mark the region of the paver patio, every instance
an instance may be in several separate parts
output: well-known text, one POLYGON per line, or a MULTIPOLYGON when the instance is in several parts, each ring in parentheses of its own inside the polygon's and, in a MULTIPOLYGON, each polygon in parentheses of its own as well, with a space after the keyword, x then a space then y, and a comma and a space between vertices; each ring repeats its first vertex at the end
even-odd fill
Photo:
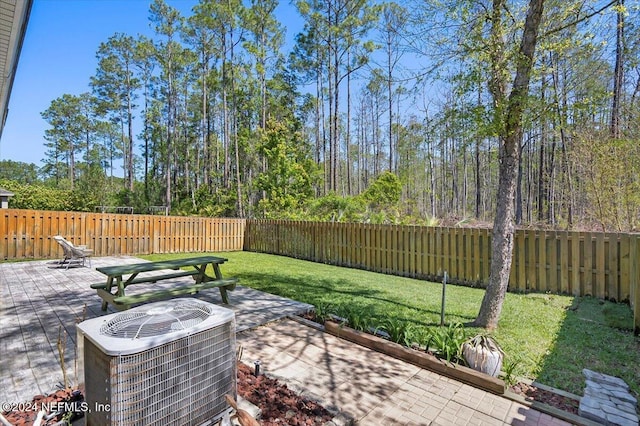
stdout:
POLYGON ((514 401, 492 394, 341 339, 316 329, 302 325, 295 321, 287 319, 238 334, 238 342, 243 348, 243 360, 249 364, 256 360, 261 360, 261 371, 282 379, 289 385, 319 401, 323 405, 343 412, 346 417, 356 420, 359 425, 566 425, 570 424, 514 401))
MULTIPOLYGON (((238 332, 237 341, 243 348, 243 361, 252 364, 254 360, 261 360, 262 371, 281 378, 289 385, 363 425, 564 425, 569 424, 528 407, 376 352, 291 320, 273 321, 310 309, 309 305, 239 286, 230 294, 231 308, 235 311, 238 332)), ((88 284, 103 280, 104 276, 92 268, 54 269, 46 260, 32 262, 0 263, 0 351, 2 355, 0 381, 0 402, 15 402, 29 400, 34 394, 52 392, 62 380, 57 347, 59 330, 66 331, 65 362, 70 381, 75 383, 75 325, 78 320, 91 318, 106 314, 100 310, 101 300, 88 284)), ((140 262, 134 257, 93 258, 92 267, 140 262)), ((197 298, 221 305, 219 291, 213 289, 198 294, 197 298)), ((153 285, 163 289, 170 281, 153 285)))
MULTIPOLYGON (((58 339, 60 332, 65 341, 65 364, 70 383, 75 383, 75 353, 76 335, 75 324, 80 321, 115 312, 111 306, 106 313, 100 310, 102 299, 88 285, 106 280, 105 276, 92 268, 140 262, 145 260, 129 256, 96 258, 92 260, 92 267, 56 268, 48 261, 0 263, 0 353, 2 357, 0 364, 0 402, 16 402, 30 400, 35 394, 52 392, 64 380, 59 362, 58 339)), ((237 332, 240 332, 283 317, 309 310, 311 306, 303 303, 257 291, 246 287, 239 286, 229 294, 231 305, 226 305, 235 311, 237 332)), ((200 293, 195 297, 213 303, 222 304, 219 291, 214 288, 200 293)), ((169 287, 178 279, 144 285, 140 290, 148 291, 151 286, 160 289, 169 287)), ((192 280, 187 276, 179 280, 192 280)))

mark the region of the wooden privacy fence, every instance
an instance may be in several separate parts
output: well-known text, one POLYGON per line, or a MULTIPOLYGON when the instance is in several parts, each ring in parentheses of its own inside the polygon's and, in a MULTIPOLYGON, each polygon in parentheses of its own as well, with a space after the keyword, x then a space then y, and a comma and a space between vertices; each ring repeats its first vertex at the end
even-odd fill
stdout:
POLYGON ((62 250, 52 237, 60 234, 75 245, 83 244, 94 250, 94 256, 126 255, 183 252, 206 252, 242 250, 246 220, 240 219, 204 218, 146 215, 134 215, 27 210, 17 209, 0 209, 0 255, 2 259, 57 258, 62 256, 62 250))
MULTIPOLYGON (((364 224, 206 218, 0 209, 0 255, 2 259, 57 258, 62 256, 62 251, 52 237, 60 234, 75 244, 84 244, 93 249, 96 256, 184 252, 207 252, 245 250, 282 255, 319 262, 423 279, 440 279, 446 270, 450 280, 457 283, 484 286, 488 282, 491 257, 491 229, 405 226, 364 224)), ((588 295, 618 301, 629 301, 634 310, 636 332, 640 331, 640 267, 640 234, 571 232, 563 231, 517 230, 509 287, 510 291, 533 291, 569 294, 579 296, 588 295)))
MULTIPOLYGON (((439 279, 446 270, 452 282, 481 286, 486 285, 489 277, 491 254, 491 229, 406 226, 262 220, 250 220, 247 224, 245 239, 245 250, 284 255, 313 261, 363 269, 390 274, 427 279, 439 279)), ((510 291, 533 291, 569 294, 577 296, 588 295, 618 301, 630 301, 636 312, 636 319, 640 318, 640 292, 638 288, 639 276, 640 234, 603 233, 533 230, 518 230, 515 235, 513 260, 509 286, 510 291)))

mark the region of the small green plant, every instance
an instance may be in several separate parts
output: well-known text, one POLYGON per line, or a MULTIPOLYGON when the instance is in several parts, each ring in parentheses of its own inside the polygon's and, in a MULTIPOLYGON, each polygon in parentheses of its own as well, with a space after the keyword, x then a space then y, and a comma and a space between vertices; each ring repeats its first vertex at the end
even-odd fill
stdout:
POLYGON ((316 321, 322 323, 327 319, 331 317, 334 313, 335 309, 331 304, 327 303, 320 303, 314 307, 316 321))
POLYGON ((461 348, 466 339, 464 327, 460 322, 453 322, 447 327, 439 327, 430 330, 426 346, 426 350, 441 358, 445 359, 449 362, 454 362, 458 363, 462 360, 461 353, 461 348))
POLYGON ((405 346, 410 347, 416 339, 417 331, 414 325, 398 319, 391 318, 386 320, 380 328, 388 334, 391 341, 405 346))
POLYGON ((511 386, 517 383, 517 378, 515 372, 517 368, 521 361, 520 359, 515 359, 504 363, 503 369, 504 375, 503 379, 507 386, 511 386))
POLYGON ((346 309, 341 313, 337 314, 342 317, 346 320, 347 325, 352 328, 359 331, 368 331, 370 327, 371 322, 371 318, 369 314, 369 310, 364 307, 350 307, 346 309))

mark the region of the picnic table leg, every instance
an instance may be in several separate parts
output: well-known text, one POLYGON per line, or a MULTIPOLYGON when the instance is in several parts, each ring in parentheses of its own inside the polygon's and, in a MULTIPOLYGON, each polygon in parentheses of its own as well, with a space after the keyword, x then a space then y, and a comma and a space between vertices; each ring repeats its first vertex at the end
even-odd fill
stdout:
POLYGON ((194 265, 194 267, 198 273, 193 275, 192 277, 194 280, 196 284, 206 282, 208 279, 208 275, 207 277, 206 272, 207 264, 206 263, 202 265, 194 265))
MULTIPOLYGON (((227 290, 225 286, 220 286, 219 289, 223 303, 225 304, 229 304, 228 296, 227 294, 227 290)), ((219 280, 223 279, 221 271, 218 263, 213 263, 212 265, 216 279, 219 280)))
POLYGON ((226 287, 221 286, 219 288, 222 300, 224 304, 229 304, 227 292, 226 287))
POLYGON ((214 273, 217 280, 219 280, 223 279, 219 264, 215 263, 214 262, 213 267, 214 273))
MULTIPOLYGON (((108 276, 105 290, 110 293, 111 293, 111 289, 113 282, 113 277, 109 277, 108 276)), ((108 302, 107 301, 103 299, 102 306, 101 304, 101 309, 102 311, 106 311, 108 306, 108 302)))

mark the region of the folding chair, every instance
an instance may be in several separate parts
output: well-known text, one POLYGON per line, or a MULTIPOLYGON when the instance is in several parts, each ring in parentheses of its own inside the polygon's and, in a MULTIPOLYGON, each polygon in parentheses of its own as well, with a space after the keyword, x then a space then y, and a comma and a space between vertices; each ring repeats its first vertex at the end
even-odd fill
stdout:
POLYGON ((85 266, 85 262, 88 258, 89 262, 89 268, 91 265, 91 257, 93 253, 93 250, 87 248, 83 245, 76 246, 74 245, 63 237, 58 235, 53 237, 55 241, 59 243, 63 249, 64 254, 64 258, 58 263, 65 265, 67 270, 71 264, 74 263, 82 262, 82 266, 85 266))

